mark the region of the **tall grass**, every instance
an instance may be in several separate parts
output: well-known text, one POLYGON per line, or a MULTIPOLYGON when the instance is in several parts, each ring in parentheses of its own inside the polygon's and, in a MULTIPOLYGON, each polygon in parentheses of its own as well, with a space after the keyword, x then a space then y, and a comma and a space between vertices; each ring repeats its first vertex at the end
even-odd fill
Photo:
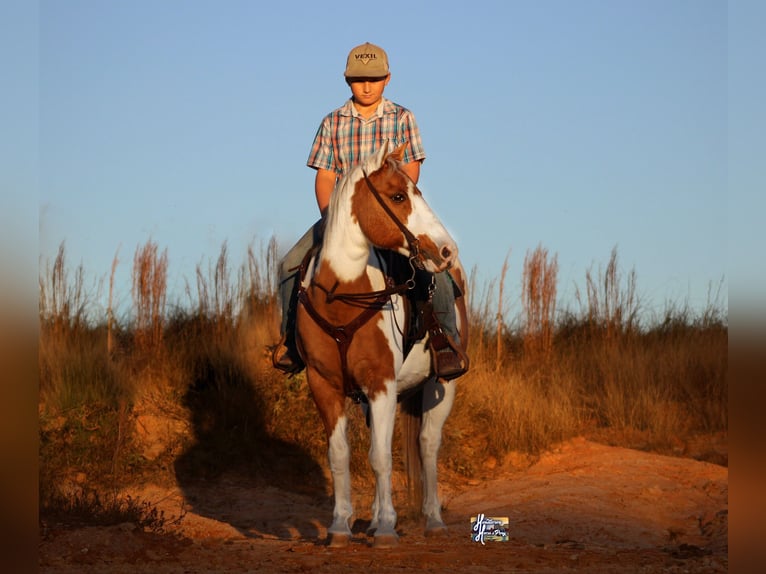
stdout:
POLYGON ((66 264, 66 252, 65 243, 61 242, 57 254, 53 262, 48 261, 43 268, 39 280, 39 301, 40 321, 46 329, 60 336, 70 331, 81 331, 86 325, 88 308, 92 294, 88 290, 85 283, 85 270, 81 263, 76 267, 72 275, 66 264))
POLYGON ((521 298, 525 320, 523 333, 524 351, 526 355, 544 355, 550 353, 552 347, 555 322, 557 282, 558 265, 557 257, 549 258, 548 250, 539 245, 535 250, 527 254, 524 261, 521 298))
POLYGON ((67 268, 65 243, 62 243, 52 264, 48 262, 41 271, 39 296, 40 329, 39 352, 40 394, 41 402, 54 410, 63 411, 85 405, 118 405, 122 396, 124 384, 120 381, 120 374, 111 368, 106 347, 101 348, 99 341, 103 328, 89 324, 88 307, 97 294, 86 286, 84 269, 80 264, 72 274, 67 268))
MULTIPOLYGON (((491 362, 474 360, 472 373, 459 383, 459 395, 451 422, 459 439, 476 435, 480 453, 469 451, 456 466, 470 468, 464 459, 472 457, 474 463, 489 455, 496 457, 517 451, 534 454, 563 438, 582 434, 612 443, 674 454, 710 456, 717 462, 726 461, 726 453, 692 452, 689 446, 697 437, 726 433, 728 426, 728 328, 717 295, 697 314, 685 306, 669 306, 659 319, 647 317, 641 325, 636 271, 624 275, 618 264, 617 249, 612 250, 607 267, 585 271, 586 297, 578 293, 579 313, 567 309, 555 315, 557 262, 541 246, 525 257, 521 295, 522 319, 514 322, 520 327, 509 331, 503 346, 505 354, 491 362)), ((469 353, 478 357, 487 357, 488 334, 499 329, 485 310, 490 306, 486 301, 473 302, 472 329, 481 331, 469 353)))
MULTIPOLYGON (((151 241, 135 250, 132 272, 133 309, 123 318, 113 316, 112 295, 117 256, 112 267, 106 316, 99 317, 97 286, 88 289, 82 265, 69 271, 63 242, 53 262, 40 266, 40 431, 41 505, 53 504, 77 482, 72 478, 84 474, 89 482, 115 487, 150 472, 175 478, 209 476, 237 467, 260 476, 299 469, 303 476, 321 476, 318 466, 325 458, 325 437, 303 376, 286 380, 271 368, 266 348, 278 339, 279 318, 276 281, 277 245, 273 238, 266 246, 248 248, 246 262, 233 268, 225 242, 216 260, 197 266, 193 289, 187 282, 187 304, 167 304, 168 254, 151 241), (146 456, 136 422, 150 417, 182 420, 187 430, 162 443, 160 455, 146 456)), ((583 291, 577 293, 578 310, 559 309, 557 298, 557 257, 540 246, 525 256, 520 294, 506 289, 507 257, 499 279, 479 286, 473 269, 469 296, 472 370, 458 382, 458 398, 445 430, 443 461, 450 469, 469 475, 484 471, 488 460, 510 460, 519 454, 533 456, 568 436, 583 435, 612 443, 674 454, 707 456, 688 447, 700 437, 726 434, 728 426, 728 326, 717 295, 702 312, 671 304, 659 315, 642 314, 635 271, 623 274, 614 248, 605 268, 586 270, 583 291), (512 318, 505 309, 509 297, 521 301, 521 314, 512 318)), ((355 472, 366 469, 366 432, 351 433, 355 472)), ((353 410, 353 424, 364 427, 363 416, 353 410)))
POLYGON ((135 320, 134 334, 136 350, 143 353, 160 352, 164 328, 167 294, 167 270, 168 264, 167 249, 160 253, 157 244, 150 240, 144 245, 138 247, 134 256, 132 293, 134 302, 135 320))
POLYGON ((593 267, 586 272, 586 292, 584 298, 578 288, 576 297, 581 307, 585 309, 584 317, 590 330, 595 333, 603 336, 608 340, 614 340, 620 335, 633 333, 638 326, 640 307, 640 302, 637 291, 637 276, 634 269, 624 278, 618 263, 617 246, 612 249, 606 269, 594 274, 593 267))

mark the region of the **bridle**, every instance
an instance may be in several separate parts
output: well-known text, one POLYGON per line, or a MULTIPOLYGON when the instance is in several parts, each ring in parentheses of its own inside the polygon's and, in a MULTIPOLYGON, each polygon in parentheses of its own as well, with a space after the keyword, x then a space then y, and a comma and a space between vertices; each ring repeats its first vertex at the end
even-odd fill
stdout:
POLYGON ((356 331, 365 324, 382 309, 394 294, 403 294, 415 287, 415 279, 416 267, 421 267, 418 261, 419 249, 419 240, 402 222, 386 203, 368 176, 366 170, 362 169, 364 180, 370 192, 388 216, 397 226, 405 237, 410 251, 409 263, 413 274, 403 283, 397 285, 389 275, 385 277, 386 287, 380 290, 363 293, 337 293, 338 281, 329 289, 312 281, 311 285, 325 292, 327 304, 338 301, 363 308, 361 312, 345 325, 333 325, 322 316, 312 303, 303 284, 308 262, 301 265, 301 274, 298 291, 298 300, 319 327, 336 341, 341 361, 341 369, 345 394, 352 397, 358 402, 362 400, 363 394, 357 384, 351 380, 347 367, 347 352, 356 331))
POLYGON ((399 228, 407 242, 410 253, 408 260, 412 271, 411 277, 401 284, 394 284, 390 277, 386 277, 386 289, 364 293, 336 293, 338 282, 329 289, 317 283, 311 283, 326 293, 326 300, 329 304, 336 300, 359 306, 367 306, 364 302, 372 302, 373 306, 379 298, 387 298, 395 294, 401 294, 415 287, 415 280, 416 268, 423 268, 418 259, 419 255, 419 240, 404 224, 385 202, 380 193, 373 184, 364 168, 362 170, 365 183, 372 195, 392 221, 399 228))
POLYGON ((410 257, 413 261, 419 254, 419 241, 414 235, 401 221, 385 202, 380 194, 371 181, 365 169, 362 169, 364 179, 372 195, 381 206, 391 220, 395 223, 402 233, 407 241, 410 252, 410 257))

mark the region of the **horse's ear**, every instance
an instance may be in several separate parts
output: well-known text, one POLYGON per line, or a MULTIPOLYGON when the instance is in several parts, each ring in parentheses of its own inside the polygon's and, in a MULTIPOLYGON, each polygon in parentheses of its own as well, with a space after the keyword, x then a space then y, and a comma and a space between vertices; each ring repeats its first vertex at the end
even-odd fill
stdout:
POLYGON ((404 156, 405 151, 407 143, 406 143, 399 146, 390 153, 387 157, 387 159, 392 159, 397 162, 401 162, 404 156))
POLYGON ((388 140, 384 140, 383 144, 373 155, 376 163, 376 167, 379 167, 385 164, 390 155, 388 152, 389 146, 390 145, 388 140))

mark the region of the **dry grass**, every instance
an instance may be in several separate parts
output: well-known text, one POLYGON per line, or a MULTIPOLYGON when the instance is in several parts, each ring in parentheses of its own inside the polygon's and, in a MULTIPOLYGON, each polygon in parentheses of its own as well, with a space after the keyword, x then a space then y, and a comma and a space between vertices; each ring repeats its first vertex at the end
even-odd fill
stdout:
MULTIPOLYGON (((197 267, 195 290, 187 287, 188 306, 168 308, 166 297, 168 256, 151 242, 137 249, 133 262, 133 310, 126 319, 114 317, 111 304, 115 261, 112 269, 106 317, 100 318, 81 266, 68 273, 63 243, 55 260, 40 271, 40 507, 54 510, 83 474, 87 484, 112 491, 147 474, 183 481, 235 471, 282 481, 288 476, 321 478, 326 446, 323 430, 303 377, 285 379, 271 368, 265 348, 278 338, 275 240, 248 251, 245 263, 232 270, 226 243, 213 263, 197 267), (147 458, 137 431, 137 418, 145 415, 182 419, 189 431, 169 439, 158 456, 147 458)), ((541 246, 525 257, 520 317, 507 317, 506 258, 499 282, 471 286, 470 373, 459 381, 456 405, 446 427, 442 460, 450 469, 470 476, 485 470, 489 461, 526 460, 568 436, 583 435, 612 443, 673 454, 698 455, 685 446, 701 436, 728 432, 728 328, 720 304, 715 300, 699 314, 683 306, 670 306, 657 318, 640 315, 635 271, 623 278, 614 249, 603 273, 585 272, 585 295, 578 293, 579 312, 557 312, 557 259, 541 246)), ((361 412, 351 409, 352 466, 356 474, 367 473, 367 437, 361 412)))
POLYGON ((458 387, 458 400, 449 424, 450 432, 456 431, 474 447, 464 454, 456 468, 470 475, 480 470, 480 465, 489 457, 500 459, 513 452, 537 454, 550 445, 576 433, 582 422, 577 400, 576 385, 564 376, 541 372, 526 376, 519 370, 509 370, 499 377, 495 371, 477 370, 467 382, 458 387))
POLYGON ((61 520, 71 523, 91 526, 96 525, 104 526, 131 523, 136 525, 143 531, 164 534, 169 526, 179 523, 184 518, 184 511, 178 516, 166 516, 164 511, 159 510, 149 502, 133 498, 129 495, 121 496, 113 493, 106 495, 94 490, 83 489, 66 496, 62 496, 54 503, 50 505, 56 510, 49 513, 43 523, 43 531, 48 527, 47 523, 61 520))
POLYGON ((496 334, 495 371, 499 372, 501 367, 503 354, 504 354, 503 339, 505 323, 504 302, 504 290, 508 267, 509 254, 505 258, 501 272, 500 278, 498 300, 498 308, 496 316, 496 334))
POLYGON ((134 256, 132 293, 134 304, 135 322, 134 331, 135 347, 138 352, 146 354, 160 351, 164 332, 167 291, 167 269, 168 263, 167 250, 159 253, 157 244, 150 240, 143 246, 138 247, 134 256))
POLYGON ((548 355, 552 350, 555 321, 558 265, 557 256, 549 259, 548 250, 539 245, 533 252, 527 254, 524 261, 521 298, 525 319, 524 323, 523 340, 525 354, 531 356, 548 355))
POLYGON ((81 264, 76 267, 72 275, 67 267, 65 243, 61 242, 53 263, 47 261, 39 279, 39 307, 41 324, 50 332, 61 338, 70 331, 78 331, 85 328, 90 296, 85 284, 85 270, 81 264))
POLYGON ((637 276, 634 269, 629 272, 627 278, 623 278, 618 262, 617 246, 614 246, 605 270, 600 270, 595 276, 592 268, 586 272, 586 294, 584 299, 579 289, 576 294, 577 299, 585 310, 584 316, 591 331, 600 334, 608 340, 615 340, 620 335, 633 333, 637 329, 640 309, 640 303, 637 291, 637 276))

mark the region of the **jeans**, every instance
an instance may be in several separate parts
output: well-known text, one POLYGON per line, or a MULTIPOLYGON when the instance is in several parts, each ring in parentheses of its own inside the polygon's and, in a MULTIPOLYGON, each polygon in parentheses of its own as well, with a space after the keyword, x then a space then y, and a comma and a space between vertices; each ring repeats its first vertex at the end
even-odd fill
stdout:
POLYGON ((320 242, 320 236, 322 221, 320 220, 313 225, 286 254, 279 264, 279 290, 282 309, 280 332, 282 336, 288 336, 288 342, 294 341, 294 332, 297 302, 297 291, 300 272, 299 267, 312 247, 320 242))

